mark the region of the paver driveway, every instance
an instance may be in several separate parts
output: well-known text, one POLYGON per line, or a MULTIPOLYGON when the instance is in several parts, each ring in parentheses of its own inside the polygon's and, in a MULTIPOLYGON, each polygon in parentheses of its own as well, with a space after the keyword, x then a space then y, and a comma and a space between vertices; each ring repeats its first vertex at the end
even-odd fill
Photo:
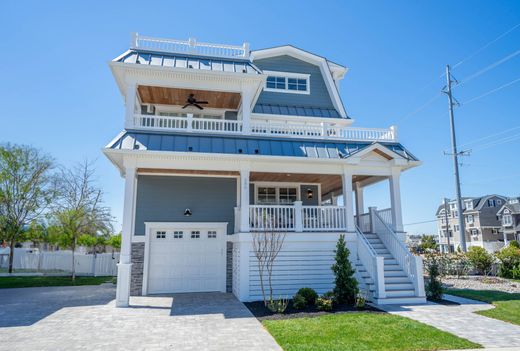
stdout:
POLYGON ((239 302, 230 294, 217 293, 195 294, 181 294, 159 297, 132 297, 129 308, 114 308, 115 287, 111 283, 98 286, 28 288, 20 289, 0 289, 0 350, 182 350, 231 350, 235 351, 248 350, 281 350, 272 337, 250 313, 244 305, 239 302))

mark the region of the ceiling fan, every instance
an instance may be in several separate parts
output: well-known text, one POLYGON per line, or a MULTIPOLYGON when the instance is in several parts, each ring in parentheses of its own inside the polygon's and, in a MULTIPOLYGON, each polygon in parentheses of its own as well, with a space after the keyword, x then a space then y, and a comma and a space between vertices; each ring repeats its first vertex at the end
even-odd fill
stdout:
POLYGON ((189 106, 194 106, 201 110, 203 110, 203 107, 199 105, 202 104, 208 104, 208 102, 206 101, 198 101, 194 96, 194 94, 189 94, 189 96, 186 101, 186 104, 181 108, 184 109, 189 106))

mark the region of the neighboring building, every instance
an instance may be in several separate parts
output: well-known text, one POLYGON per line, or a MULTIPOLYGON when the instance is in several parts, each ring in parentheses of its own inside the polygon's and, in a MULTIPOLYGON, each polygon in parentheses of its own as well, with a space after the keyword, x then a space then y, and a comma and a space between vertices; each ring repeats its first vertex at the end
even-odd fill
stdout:
POLYGON ((498 214, 502 227, 502 231, 506 240, 514 239, 520 242, 520 197, 516 198, 510 198, 502 207, 499 211, 498 214))
POLYGON ((400 173, 421 163, 397 141, 396 129, 353 128, 339 95, 339 85, 348 69, 323 57, 289 45, 252 51, 247 44, 236 46, 134 36, 130 49, 112 61, 110 67, 126 105, 124 129, 103 151, 125 179, 121 257, 118 269, 117 306, 128 306, 129 295, 187 292, 229 291, 242 301, 261 300, 257 263, 252 242, 256 232, 273 231, 287 233, 273 273, 274 296, 292 296, 300 287, 311 287, 322 293, 332 289, 334 281, 331 267, 338 238, 344 233, 362 287, 370 292, 370 297, 378 303, 425 302, 421 260, 405 249, 400 194, 400 173), (363 189, 381 181, 388 181, 392 208, 380 211, 363 203, 363 189), (342 206, 337 206, 337 197, 347 194, 342 206))
MULTIPOLYGON (((463 215, 465 219, 465 235, 467 247, 474 246, 479 246, 484 248, 490 252, 494 252, 504 246, 504 238, 501 223, 498 217, 498 212, 506 202, 507 197, 498 195, 488 195, 480 197, 463 197, 463 215)), ((447 214, 448 220, 446 224, 445 206, 444 203, 439 206, 436 213, 438 226, 438 234, 440 247, 442 252, 448 252, 448 240, 451 247, 451 253, 460 246, 460 235, 459 220, 456 200, 451 200, 447 202, 447 214)))

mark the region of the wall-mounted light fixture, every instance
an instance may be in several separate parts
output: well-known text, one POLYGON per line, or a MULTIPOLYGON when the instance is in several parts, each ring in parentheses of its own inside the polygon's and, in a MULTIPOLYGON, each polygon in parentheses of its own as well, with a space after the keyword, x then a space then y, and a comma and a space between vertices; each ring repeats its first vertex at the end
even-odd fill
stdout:
POLYGON ((192 211, 188 208, 186 208, 184 212, 184 216, 190 216, 192 215, 192 211))
POLYGON ((313 190, 309 188, 307 188, 307 199, 312 199, 313 197, 313 190))

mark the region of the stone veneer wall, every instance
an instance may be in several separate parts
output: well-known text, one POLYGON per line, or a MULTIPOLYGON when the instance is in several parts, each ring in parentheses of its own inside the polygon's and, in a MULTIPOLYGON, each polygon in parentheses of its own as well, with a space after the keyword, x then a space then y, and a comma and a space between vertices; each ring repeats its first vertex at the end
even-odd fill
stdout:
POLYGON ((145 243, 132 243, 131 248, 131 258, 132 266, 131 271, 131 275, 130 296, 138 296, 142 295, 143 274, 144 264, 144 259, 145 243))
POLYGON ((226 292, 231 293, 232 293, 232 286, 233 264, 232 266, 233 258, 233 243, 231 242, 227 242, 226 251, 226 292))

